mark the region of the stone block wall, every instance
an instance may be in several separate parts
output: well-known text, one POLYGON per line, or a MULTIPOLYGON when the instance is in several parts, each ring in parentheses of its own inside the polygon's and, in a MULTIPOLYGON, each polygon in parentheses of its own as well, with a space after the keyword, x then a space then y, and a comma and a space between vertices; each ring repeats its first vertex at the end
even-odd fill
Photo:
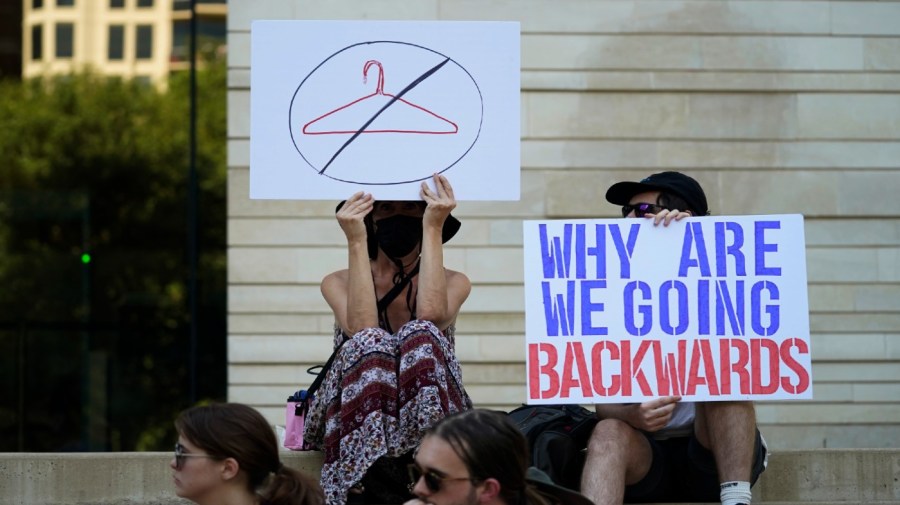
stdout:
POLYGON ((524 401, 524 330, 521 220, 528 219, 614 216, 618 210, 602 198, 609 184, 672 168, 694 175, 706 189, 714 215, 796 213, 805 214, 815 401, 758 403, 758 417, 771 446, 781 448, 900 446, 900 23, 900 3, 891 1, 725 0, 330 0, 229 0, 229 112, 228 295, 229 399, 257 405, 273 423, 283 423, 283 401, 291 391, 310 382, 305 369, 328 358, 333 320, 317 286, 325 273, 345 266, 344 239, 333 218, 334 202, 249 201, 250 24, 253 19, 343 19, 520 20, 522 31, 521 117, 522 199, 517 202, 461 202, 456 213, 464 225, 445 253, 448 266, 467 272, 474 286, 458 322, 458 350, 468 391, 480 406, 510 409, 524 401))

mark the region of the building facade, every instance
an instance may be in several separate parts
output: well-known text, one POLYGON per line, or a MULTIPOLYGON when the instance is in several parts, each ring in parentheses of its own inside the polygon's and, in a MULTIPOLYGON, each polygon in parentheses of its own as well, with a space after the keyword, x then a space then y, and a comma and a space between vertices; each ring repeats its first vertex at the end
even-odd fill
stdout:
POLYGON ((512 20, 521 22, 521 200, 517 202, 461 202, 455 212, 464 225, 445 252, 448 265, 468 273, 474 286, 458 320, 457 347, 466 386, 477 405, 510 410, 525 400, 522 219, 613 217, 619 211, 602 197, 609 184, 667 170, 681 170, 697 178, 708 192, 712 212, 717 215, 802 213, 805 217, 815 400, 800 402, 762 402, 757 405, 759 421, 773 449, 788 448, 897 446, 900 442, 900 198, 900 3, 875 1, 645 0, 441 0, 376 2, 289 0, 232 0, 229 5, 229 111, 228 296, 229 398, 259 407, 273 423, 282 424, 286 395, 311 381, 305 369, 330 355, 332 318, 317 285, 326 273, 346 266, 344 239, 333 217, 335 202, 249 200, 250 26, 254 19, 512 20))
MULTIPOLYGON (((156 84, 163 84, 172 70, 187 68, 190 2, 186 0, 23 0, 23 15, 22 74, 24 78, 89 70, 105 74, 137 79, 156 84)), ((224 42, 227 8, 225 0, 197 2, 198 40, 209 38, 224 42)))

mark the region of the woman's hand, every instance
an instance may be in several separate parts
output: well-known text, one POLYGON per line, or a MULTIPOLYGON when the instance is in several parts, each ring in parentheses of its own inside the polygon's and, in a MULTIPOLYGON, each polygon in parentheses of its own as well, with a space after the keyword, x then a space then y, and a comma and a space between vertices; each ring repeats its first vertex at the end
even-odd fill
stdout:
POLYGON ((359 241, 366 242, 367 238, 366 230, 364 219, 373 209, 374 203, 374 198, 372 194, 359 191, 346 200, 344 204, 336 213, 336 217, 349 242, 359 241))
POLYGON ((439 174, 434 174, 433 179, 435 187, 433 192, 424 180, 421 185, 420 196, 427 204, 423 219, 423 228, 433 227, 440 231, 447 217, 456 206, 456 202, 452 188, 447 178, 439 174))

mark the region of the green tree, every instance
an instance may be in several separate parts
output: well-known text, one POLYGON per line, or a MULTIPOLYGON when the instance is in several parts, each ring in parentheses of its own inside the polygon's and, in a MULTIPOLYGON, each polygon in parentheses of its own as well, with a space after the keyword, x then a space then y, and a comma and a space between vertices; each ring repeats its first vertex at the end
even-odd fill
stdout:
MULTIPOLYGON (((165 92, 141 83, 91 74, 0 83, 0 345, 3 386, 0 402, 0 450, 164 449, 171 443, 171 420, 188 402, 188 341, 190 318, 187 301, 187 216, 189 137, 188 74, 173 75, 165 92)), ((224 61, 214 61, 198 72, 197 170, 199 181, 199 303, 200 395, 213 398, 224 397, 225 284, 226 82, 224 61)))

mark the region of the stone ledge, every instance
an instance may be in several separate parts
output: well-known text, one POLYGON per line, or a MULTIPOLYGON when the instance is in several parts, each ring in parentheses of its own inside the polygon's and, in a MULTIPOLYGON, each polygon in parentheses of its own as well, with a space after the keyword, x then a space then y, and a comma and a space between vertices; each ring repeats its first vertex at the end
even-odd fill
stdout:
MULTIPOLYGON (((171 453, 149 452, 139 453, 0 453, 0 505, 26 504, 63 505, 117 505, 137 503, 157 505, 184 504, 188 502, 173 496, 170 464, 172 457, 171 453)), ((848 505, 857 503, 900 504, 900 449, 853 449, 839 450, 775 451, 770 458, 769 467, 754 489, 754 503, 765 503, 769 505, 796 504, 848 505)), ((318 452, 282 452, 282 460, 289 466, 318 476, 323 456, 318 452)))

